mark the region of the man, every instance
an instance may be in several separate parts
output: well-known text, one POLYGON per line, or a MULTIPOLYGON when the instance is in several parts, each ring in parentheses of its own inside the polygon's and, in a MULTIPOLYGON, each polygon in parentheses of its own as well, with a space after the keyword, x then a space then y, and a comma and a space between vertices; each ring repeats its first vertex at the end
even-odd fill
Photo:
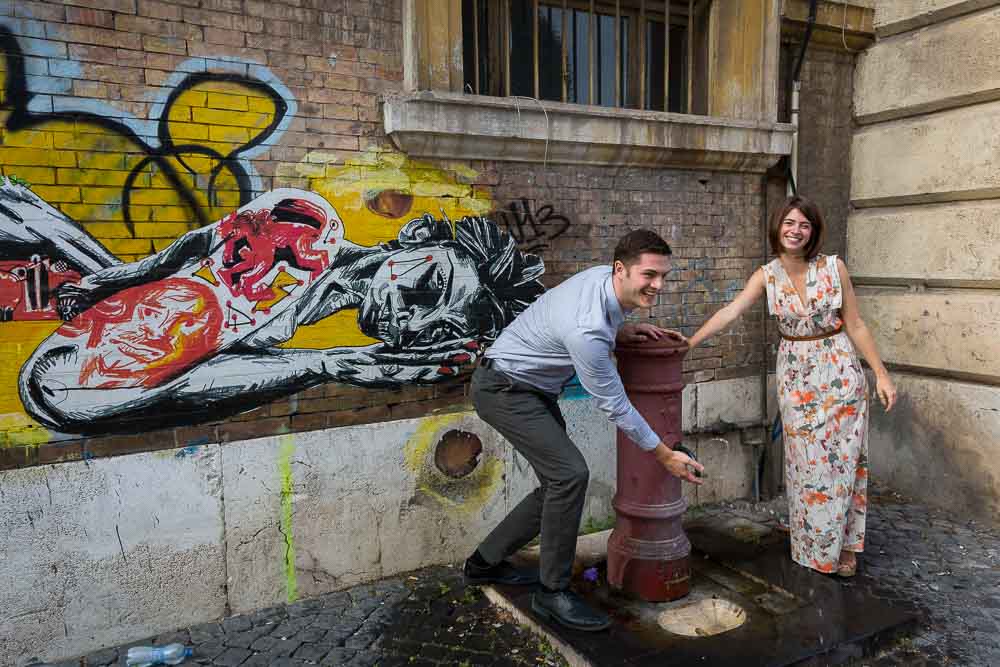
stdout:
POLYGON ((539 257, 518 250, 512 238, 487 218, 467 217, 454 223, 424 215, 404 224, 395 240, 368 247, 348 242, 338 213, 321 195, 292 188, 267 192, 216 223, 190 231, 159 252, 137 262, 122 264, 82 229, 23 186, 0 178, 0 250, 6 258, 42 253, 69 263, 83 278, 58 287, 59 312, 68 321, 41 343, 23 366, 18 387, 26 411, 46 426, 61 431, 98 434, 219 419, 325 382, 342 382, 364 387, 385 387, 432 383, 453 375, 478 355, 480 342, 489 342, 545 289, 538 278, 545 269, 539 257), (326 349, 282 348, 298 329, 346 309, 357 309, 359 331, 381 342, 359 347, 334 346, 326 349))
POLYGON ((704 469, 699 463, 665 444, 629 402, 611 355, 616 341, 628 342, 667 335, 684 341, 682 335, 647 324, 624 324, 626 315, 635 308, 651 308, 670 268, 668 243, 651 231, 639 230, 625 235, 615 249, 613 266, 588 268, 542 295, 501 333, 472 377, 471 396, 479 416, 498 430, 531 465, 541 483, 492 532, 465 563, 464 574, 470 583, 530 584, 540 578, 541 588, 532 595, 532 609, 537 613, 576 630, 598 631, 611 625, 608 616, 588 606, 568 588, 589 474, 585 459, 568 436, 557 402, 559 392, 574 373, 612 422, 672 475, 696 484, 702 483, 694 474, 704 469), (540 576, 520 570, 503 560, 541 533, 540 576))

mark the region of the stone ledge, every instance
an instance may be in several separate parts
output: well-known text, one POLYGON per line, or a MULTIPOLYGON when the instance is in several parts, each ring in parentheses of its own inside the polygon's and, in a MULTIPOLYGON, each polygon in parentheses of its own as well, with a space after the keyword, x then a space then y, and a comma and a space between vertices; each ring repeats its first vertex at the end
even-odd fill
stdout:
POLYGON ((905 32, 917 30, 924 27, 997 5, 997 0, 908 0, 904 2, 881 2, 875 8, 875 19, 876 35, 880 39, 905 32))
POLYGON ((543 102, 524 98, 502 98, 427 91, 386 99, 384 107, 385 131, 399 149, 412 156, 426 158, 626 166, 645 166, 761 172, 791 152, 793 127, 789 124, 727 119, 703 116, 543 102))

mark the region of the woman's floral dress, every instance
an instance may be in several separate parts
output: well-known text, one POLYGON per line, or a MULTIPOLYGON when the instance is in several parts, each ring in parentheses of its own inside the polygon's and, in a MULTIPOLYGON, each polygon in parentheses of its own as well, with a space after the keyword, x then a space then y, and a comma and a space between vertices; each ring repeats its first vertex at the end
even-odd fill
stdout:
MULTIPOLYGON (((822 572, 833 572, 837 567, 841 550, 860 552, 864 548, 867 476, 867 432, 868 408, 866 379, 849 337, 844 332, 814 341, 780 341, 776 367, 778 400, 783 424, 792 557, 795 562, 822 572)), ((806 301, 804 305, 778 258, 763 267, 769 312, 776 317, 780 332, 793 337, 817 336, 841 327, 842 294, 836 256, 819 256, 809 262, 806 280, 806 301)))

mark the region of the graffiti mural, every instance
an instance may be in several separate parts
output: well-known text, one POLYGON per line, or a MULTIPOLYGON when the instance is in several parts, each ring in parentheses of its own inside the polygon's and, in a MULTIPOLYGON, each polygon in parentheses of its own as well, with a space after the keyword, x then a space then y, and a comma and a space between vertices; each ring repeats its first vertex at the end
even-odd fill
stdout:
MULTIPOLYGON (((263 191, 250 159, 279 140, 297 106, 290 92, 264 67, 243 63, 194 59, 180 64, 157 99, 148 106, 148 118, 139 118, 98 99, 34 92, 30 87, 27 63, 34 61, 7 27, 0 25, 0 163, 4 176, 16 176, 98 238, 116 255, 137 258, 166 246, 180 233, 207 224, 263 191)), ((63 59, 58 67, 71 73, 81 66, 63 59)), ((68 85, 69 77, 48 80, 48 88, 68 85)))
POLYGON ((94 271, 81 265, 79 247, 96 251, 101 244, 22 185, 5 179, 0 189, 0 231, 5 257, 21 253, 19 239, 48 238, 50 259, 70 263, 85 275, 56 287, 58 310, 66 322, 40 343, 21 369, 19 388, 25 410, 40 423, 60 431, 95 433, 131 428, 140 420, 145 427, 194 422, 235 413, 324 382, 344 382, 369 388, 432 383, 454 374, 542 292, 543 263, 537 256, 519 251, 513 238, 486 217, 468 216, 454 222, 428 214, 409 220, 391 241, 365 246, 345 240, 345 223, 330 203, 316 193, 283 188, 260 196, 216 222, 184 234, 161 252, 128 264, 103 256, 107 266, 94 271), (357 311, 357 327, 376 344, 315 349, 281 348, 300 328, 349 308, 357 311))
POLYGON ((325 382, 377 388, 433 383, 453 376, 541 292, 542 262, 535 254, 569 225, 549 207, 532 210, 522 201, 501 212, 469 166, 421 164, 393 150, 377 149, 347 154, 315 151, 277 162, 271 150, 287 140, 299 108, 289 89, 263 65, 229 59, 192 58, 176 63, 159 86, 124 97, 79 97, 74 79, 90 83, 87 64, 69 60, 56 44, 19 37, 32 21, 4 25, 0 18, 0 357, 0 445, 37 444, 82 434, 137 432, 166 426, 215 421, 325 382))

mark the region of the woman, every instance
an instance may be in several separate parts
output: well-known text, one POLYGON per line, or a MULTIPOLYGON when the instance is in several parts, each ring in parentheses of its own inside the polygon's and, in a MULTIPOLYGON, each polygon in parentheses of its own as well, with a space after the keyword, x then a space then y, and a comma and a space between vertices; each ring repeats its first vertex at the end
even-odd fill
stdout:
POLYGON ((877 393, 887 412, 895 402, 897 392, 879 356, 873 338, 858 313, 855 295, 844 263, 836 257, 817 254, 823 234, 823 220, 815 204, 803 197, 790 197, 778 211, 769 224, 769 241, 776 258, 756 271, 736 299, 713 315, 688 341, 692 348, 726 328, 766 293, 769 313, 776 317, 782 340, 777 355, 777 391, 784 431, 792 558, 795 562, 818 571, 849 577, 856 572, 856 555, 864 547, 867 474, 867 432, 868 410, 866 377, 856 357, 856 347, 875 372, 877 393))

